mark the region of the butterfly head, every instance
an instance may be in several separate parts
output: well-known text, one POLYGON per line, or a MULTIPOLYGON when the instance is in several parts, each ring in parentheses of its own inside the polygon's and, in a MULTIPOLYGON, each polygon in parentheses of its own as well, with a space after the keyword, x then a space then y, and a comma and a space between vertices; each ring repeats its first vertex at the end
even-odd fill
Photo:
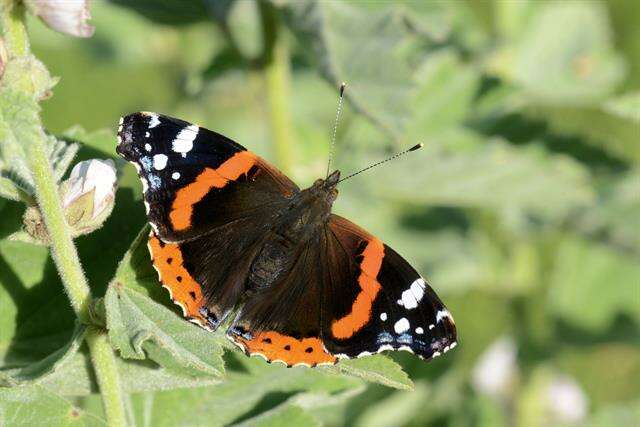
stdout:
POLYGON ((337 170, 332 173, 325 179, 317 179, 311 188, 312 192, 320 199, 324 200, 331 206, 337 198, 338 194, 337 185, 340 179, 340 172, 341 171, 337 170))

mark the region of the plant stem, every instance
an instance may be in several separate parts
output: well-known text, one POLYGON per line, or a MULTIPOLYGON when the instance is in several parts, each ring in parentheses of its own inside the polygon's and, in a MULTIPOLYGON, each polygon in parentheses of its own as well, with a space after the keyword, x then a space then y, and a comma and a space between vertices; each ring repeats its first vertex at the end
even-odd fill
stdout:
POLYGON ((110 426, 122 426, 126 425, 125 409, 122 389, 116 363, 116 357, 108 341, 107 335, 102 330, 92 327, 90 327, 86 338, 90 351, 92 361, 100 390, 106 417, 110 426))
POLYGON ((91 299, 90 289, 85 276, 65 218, 64 212, 46 150, 46 143, 44 136, 36 141, 32 141, 28 150, 28 161, 33 176, 38 204, 47 228, 51 243, 52 255, 73 308, 80 320, 86 323, 89 319, 88 310, 91 299))
POLYGON ((14 56, 21 56, 28 53, 29 47, 26 29, 24 25, 25 13, 25 9, 24 5, 13 0, 2 0, 0 4, 0 9, 3 13, 0 13, 1 18, 0 22, 3 28, 8 51, 14 56))
POLYGON ((293 162, 293 149, 295 142, 290 102, 291 97, 290 90, 291 84, 290 55, 288 43, 280 30, 280 18, 276 9, 271 5, 261 1, 260 8, 262 20, 264 47, 265 51, 262 56, 265 60, 264 67, 265 81, 270 113, 272 140, 276 162, 284 173, 290 173, 293 162))

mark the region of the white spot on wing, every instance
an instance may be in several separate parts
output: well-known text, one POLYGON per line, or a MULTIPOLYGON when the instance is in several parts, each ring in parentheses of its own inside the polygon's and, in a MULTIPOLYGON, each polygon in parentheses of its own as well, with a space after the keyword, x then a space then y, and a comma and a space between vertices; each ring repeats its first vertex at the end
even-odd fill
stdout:
POLYGON ((444 310, 439 310, 436 315, 436 323, 440 322, 443 318, 447 318, 451 319, 451 316, 447 309, 442 309, 444 310))
POLYGON ((421 277, 412 282, 407 290, 403 291, 401 296, 401 300, 398 300, 398 305, 404 306, 406 309, 410 310, 416 308, 424 295, 425 283, 421 277))
POLYGON ((413 282, 410 287, 410 289, 414 295, 417 301, 419 301, 423 298, 424 294, 425 284, 424 280, 421 278, 419 278, 413 282))
POLYGON ((150 144, 148 143, 146 143, 145 146, 144 145, 146 151, 150 152, 152 148, 150 144))
POLYGON ((410 310, 416 308, 418 304, 418 302, 413 294, 410 289, 408 290, 402 292, 402 297, 401 299, 402 303, 401 305, 410 310))
POLYGON ((173 151, 177 153, 181 153, 184 157, 193 147, 193 142, 196 138, 199 131, 199 127, 195 125, 189 125, 180 131, 176 136, 172 143, 172 147, 173 151))
POLYGON ((387 320, 387 316, 386 312, 384 312, 380 314, 380 318, 382 321, 386 321, 387 320))
POLYGON ((401 318, 401 319, 397 321, 394 325, 394 329, 396 333, 400 334, 409 330, 410 326, 410 325, 409 321, 405 318, 401 318))
POLYGON ((151 113, 149 116, 149 124, 148 126, 149 128, 153 128, 159 125, 160 123, 160 121, 158 115, 151 113))
POLYGON ((173 172, 171 176, 172 178, 172 179, 176 180, 180 178, 180 176, 181 176, 179 172, 173 172))
POLYGON ((153 165, 156 170, 162 170, 166 167, 168 159, 167 155, 162 154, 158 154, 153 156, 153 165))
POLYGON ((417 327, 415 330, 416 333, 418 334, 422 334, 424 333, 424 329, 421 327, 417 327))

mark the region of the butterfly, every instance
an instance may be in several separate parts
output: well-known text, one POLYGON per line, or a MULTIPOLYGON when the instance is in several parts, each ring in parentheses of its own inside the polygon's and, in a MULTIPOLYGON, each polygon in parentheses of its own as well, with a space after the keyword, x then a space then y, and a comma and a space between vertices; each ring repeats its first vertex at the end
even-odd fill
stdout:
POLYGON ((272 165, 225 136, 182 120, 151 112, 138 112, 121 118, 116 152, 136 167, 142 183, 144 204, 151 229, 147 245, 161 282, 187 319, 210 331, 228 323, 227 337, 249 355, 258 355, 270 362, 279 361, 288 366, 334 364, 343 358, 361 357, 389 350, 407 350, 428 361, 456 346, 456 329, 452 316, 427 282, 393 249, 354 223, 331 212, 338 193, 340 174, 337 170, 303 190, 272 165))

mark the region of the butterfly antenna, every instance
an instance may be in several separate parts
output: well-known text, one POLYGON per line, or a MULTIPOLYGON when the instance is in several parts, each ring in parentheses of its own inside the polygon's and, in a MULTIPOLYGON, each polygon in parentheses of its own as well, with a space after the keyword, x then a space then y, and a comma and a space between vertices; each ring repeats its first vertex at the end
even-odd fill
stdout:
POLYGON ((395 159, 404 155, 410 152, 415 151, 423 147, 425 145, 422 143, 420 143, 408 149, 398 153, 384 160, 380 161, 360 170, 345 177, 339 180, 338 183, 344 181, 362 173, 373 168, 395 159))
POLYGON ((339 120, 342 110, 343 100, 343 96, 346 85, 343 81, 340 86, 340 91, 337 110, 333 128, 333 131, 330 146, 326 177, 328 177, 330 172, 330 168, 332 160, 334 153, 335 142, 337 133, 337 128, 339 120))

